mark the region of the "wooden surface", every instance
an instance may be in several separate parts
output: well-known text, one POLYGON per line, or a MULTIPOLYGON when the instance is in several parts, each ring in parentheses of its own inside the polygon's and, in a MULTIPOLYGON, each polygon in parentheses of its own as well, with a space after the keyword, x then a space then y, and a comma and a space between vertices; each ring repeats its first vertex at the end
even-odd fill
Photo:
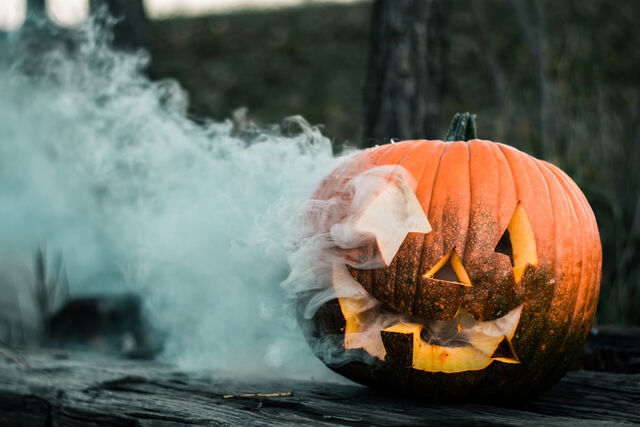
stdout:
POLYGON ((620 374, 591 371, 571 371, 558 385, 541 397, 520 407, 510 408, 474 404, 462 405, 434 405, 387 396, 357 385, 288 380, 234 381, 211 372, 185 373, 155 362, 126 360, 93 355, 39 350, 18 354, 4 350, 0 360, 0 426, 81 426, 104 425, 143 426, 207 425, 397 425, 420 424, 529 425, 563 425, 577 422, 594 425, 640 423, 640 374, 620 374), (284 393, 284 396, 224 397, 243 393, 256 394, 284 393))

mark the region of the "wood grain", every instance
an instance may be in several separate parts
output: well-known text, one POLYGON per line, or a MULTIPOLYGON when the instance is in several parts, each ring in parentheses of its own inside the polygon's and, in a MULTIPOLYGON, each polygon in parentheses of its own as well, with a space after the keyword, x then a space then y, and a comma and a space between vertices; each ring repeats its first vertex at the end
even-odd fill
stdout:
POLYGON ((181 372, 170 366, 152 362, 126 360, 97 355, 39 350, 30 350, 17 357, 22 363, 0 356, 0 426, 81 426, 104 425, 129 426, 232 425, 252 426, 269 425, 304 425, 313 426, 346 425, 470 424, 479 425, 555 425, 577 422, 594 425, 640 423, 640 374, 620 374, 591 371, 571 372, 548 393, 520 407, 496 407, 476 404, 462 405, 435 405, 382 394, 358 385, 294 380, 235 380, 211 371, 181 372))

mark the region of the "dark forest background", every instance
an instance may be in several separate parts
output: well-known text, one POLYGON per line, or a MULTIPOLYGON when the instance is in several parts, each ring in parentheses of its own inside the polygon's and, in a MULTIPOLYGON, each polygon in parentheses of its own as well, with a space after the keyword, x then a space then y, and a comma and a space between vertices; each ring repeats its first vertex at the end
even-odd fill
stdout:
MULTIPOLYGON (((454 112, 470 111, 477 114, 479 137, 504 142, 560 166, 579 184, 595 210, 603 246, 604 260, 601 297, 597 322, 640 324, 640 33, 636 24, 640 14, 640 2, 632 0, 544 1, 482 1, 454 0, 444 9, 445 23, 439 22, 443 55, 440 110, 433 120, 424 138, 442 138, 454 112)), ((195 18, 180 18, 151 22, 152 77, 175 77, 191 94, 190 112, 195 116, 223 119, 236 115, 236 120, 272 123, 287 115, 300 114, 313 123, 320 124, 338 152, 345 145, 366 145, 364 95, 368 69, 373 2, 348 5, 317 5, 264 12, 246 12, 195 18), (246 105, 248 112, 236 110, 246 105)))
MULTIPOLYGON (((597 318, 598 323, 640 324, 640 57, 640 2, 635 0, 539 1, 528 0, 366 1, 347 5, 313 4, 292 8, 239 12, 200 17, 147 20, 137 1, 91 0, 95 7, 103 3, 129 5, 130 9, 114 10, 115 14, 128 14, 134 24, 123 22, 115 42, 126 48, 147 48, 153 58, 147 72, 153 79, 174 78, 190 93, 189 113, 195 120, 232 118, 238 126, 263 125, 279 122, 285 116, 300 114, 312 123, 321 125, 338 153, 346 146, 365 146, 388 141, 388 137, 442 139, 453 113, 468 111, 476 113, 480 138, 504 142, 560 166, 578 183, 593 207, 599 225, 604 257, 601 298, 597 318), (387 56, 387 64, 398 64, 394 79, 418 85, 417 97, 427 111, 406 128, 372 129, 371 123, 390 117, 370 110, 379 89, 380 67, 370 54, 380 39, 386 44, 373 53, 387 56), (421 62, 416 64, 416 43, 421 62)), ((391 102, 399 92, 390 91, 391 102)), ((44 1, 31 2, 33 8, 44 1)))

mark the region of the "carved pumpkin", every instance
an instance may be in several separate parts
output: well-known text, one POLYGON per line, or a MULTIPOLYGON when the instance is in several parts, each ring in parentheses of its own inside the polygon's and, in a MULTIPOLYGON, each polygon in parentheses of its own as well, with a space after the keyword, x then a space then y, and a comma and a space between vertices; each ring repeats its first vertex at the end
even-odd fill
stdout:
POLYGON ((592 209, 575 183, 557 167, 503 144, 464 137, 476 135, 473 116, 459 116, 449 142, 420 140, 396 143, 368 149, 351 156, 322 182, 312 198, 332 206, 322 225, 313 211, 306 216, 318 233, 331 233, 348 223, 352 233, 367 237, 352 245, 334 242, 335 259, 330 265, 328 297, 304 322, 305 332, 316 353, 330 368, 358 382, 440 401, 482 400, 491 402, 524 400, 540 393, 556 382, 579 352, 592 325, 598 297, 601 268, 601 245, 592 209), (380 170, 387 185, 377 188, 355 211, 352 207, 354 182, 364 175, 380 170))

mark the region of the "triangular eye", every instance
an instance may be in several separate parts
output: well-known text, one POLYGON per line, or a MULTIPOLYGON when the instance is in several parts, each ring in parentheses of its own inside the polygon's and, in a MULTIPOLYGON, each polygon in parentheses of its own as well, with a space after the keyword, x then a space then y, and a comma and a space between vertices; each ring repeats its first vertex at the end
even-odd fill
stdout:
POLYGON ((471 282, 467 273, 463 266, 460 258, 453 247, 432 269, 425 273, 423 277, 428 278, 457 283, 466 286, 471 286, 471 282))
POLYGON ((496 252, 501 253, 508 256, 513 266, 513 250, 511 242, 509 230, 506 228, 494 250, 496 252))
POLYGON ((432 278, 439 280, 447 281, 456 282, 460 281, 450 262, 449 262, 434 274, 432 278))
POLYGON ((520 281, 526 267, 530 264, 534 266, 538 266, 538 260, 536 248, 535 239, 530 222, 521 203, 518 203, 514 213, 506 229, 495 247, 494 251, 509 256, 513 268, 515 281, 520 281))

